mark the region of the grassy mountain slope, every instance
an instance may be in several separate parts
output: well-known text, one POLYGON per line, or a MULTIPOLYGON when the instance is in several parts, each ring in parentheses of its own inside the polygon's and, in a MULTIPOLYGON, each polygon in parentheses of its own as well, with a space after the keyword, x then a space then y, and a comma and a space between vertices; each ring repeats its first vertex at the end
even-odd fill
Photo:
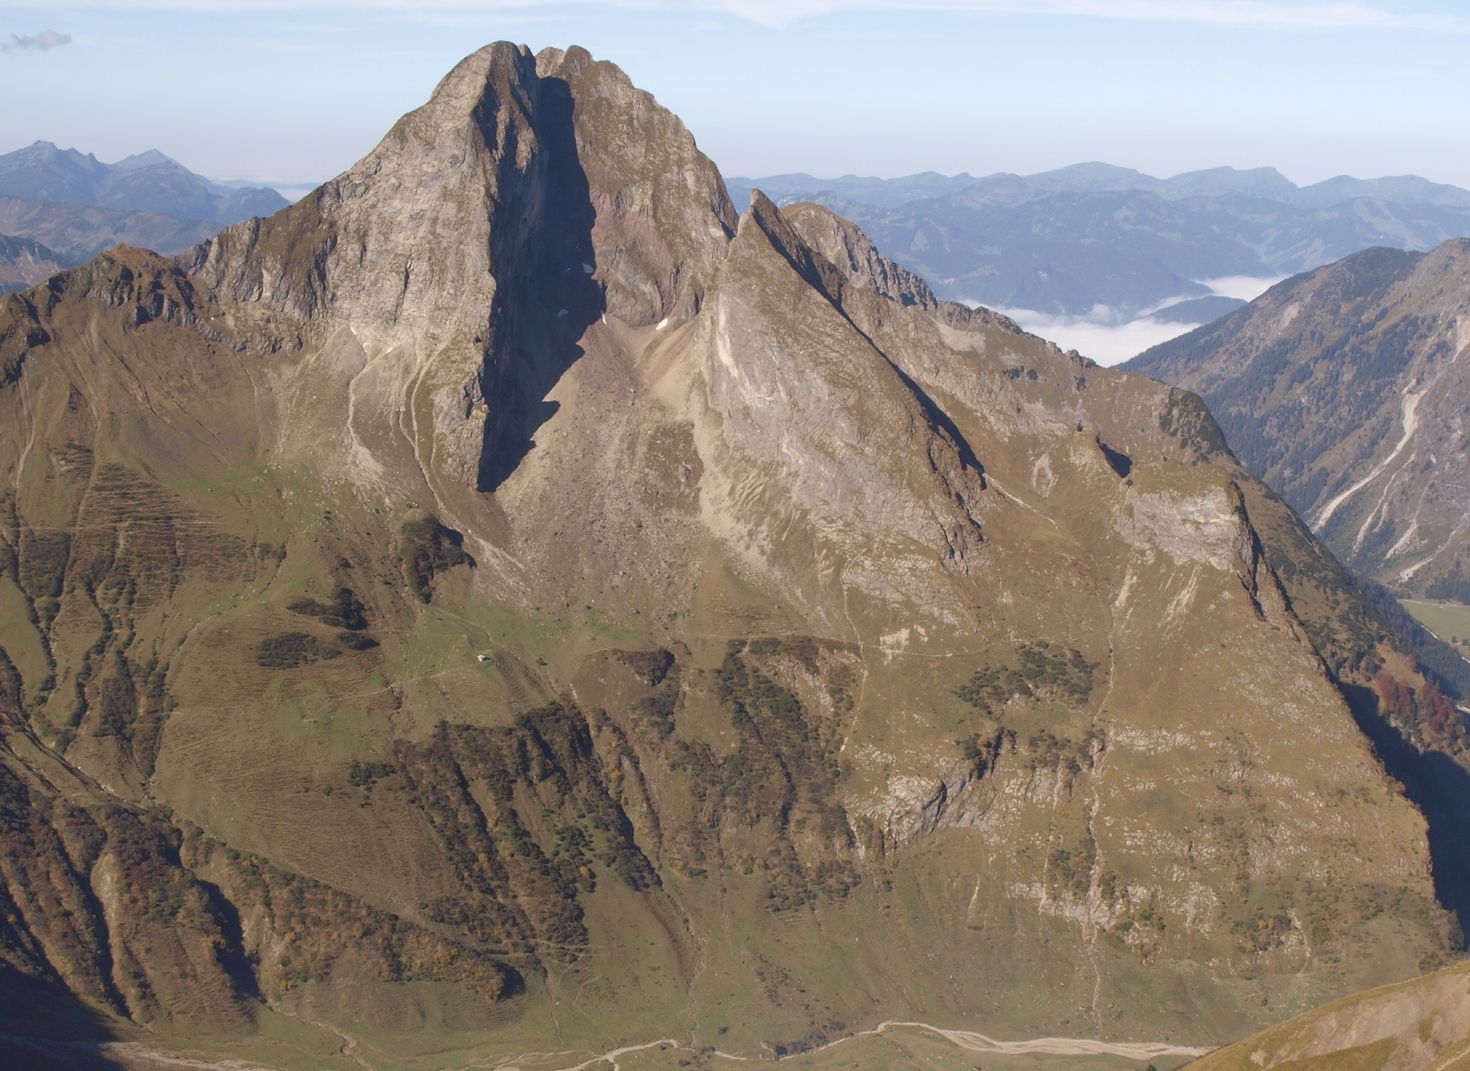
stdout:
POLYGON ((1470 1052, 1470 970, 1463 964, 1427 976, 1349 996, 1239 1042, 1190 1065, 1191 1071, 1226 1071, 1230 1069, 1344 1068, 1359 1071, 1422 1071, 1459 1066, 1470 1052))

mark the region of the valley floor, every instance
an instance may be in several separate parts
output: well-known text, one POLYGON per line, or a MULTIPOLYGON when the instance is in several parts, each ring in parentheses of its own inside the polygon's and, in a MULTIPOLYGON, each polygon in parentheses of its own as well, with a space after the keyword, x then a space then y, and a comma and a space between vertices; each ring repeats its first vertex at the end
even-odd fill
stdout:
POLYGON ((1400 604, 1423 625, 1445 642, 1453 644, 1462 655, 1470 655, 1470 606, 1455 602, 1409 599, 1401 599, 1400 604))
MULTIPOLYGON (((449 1057, 442 1071, 649 1071, 678 1067, 717 1067, 758 1062, 781 1062, 812 1071, 834 1068, 973 1068, 973 1053, 1002 1058, 986 1067, 1019 1069, 1064 1066, 1090 1069, 1133 1068, 1146 1061, 1161 1069, 1176 1067, 1211 1050, 1162 1042, 1125 1042, 1078 1038, 1048 1037, 1003 1041, 975 1031, 946 1028, 922 1022, 892 1020, 802 1053, 784 1054, 769 1050, 746 1056, 668 1038, 616 1047, 594 1055, 574 1050, 506 1055, 449 1057), (1038 1057, 1071 1057, 1061 1065, 1038 1057)), ((379 1071, 392 1065, 393 1057, 375 1058, 359 1040, 333 1032, 342 1045, 335 1055, 301 1053, 305 1063, 258 1062, 251 1059, 165 1051, 142 1041, 83 1042, 0 1035, 0 1052, 54 1061, 56 1066, 124 1068, 128 1071, 164 1071, 177 1068, 198 1071, 293 1071, 297 1067, 323 1068, 351 1067, 379 1071)))

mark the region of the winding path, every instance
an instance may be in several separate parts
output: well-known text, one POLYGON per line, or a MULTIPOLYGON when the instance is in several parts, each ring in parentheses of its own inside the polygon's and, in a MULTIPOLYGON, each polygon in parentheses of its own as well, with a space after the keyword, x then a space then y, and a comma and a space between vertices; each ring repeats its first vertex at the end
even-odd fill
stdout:
POLYGON ((1207 1054, 1211 1049, 1177 1045, 1161 1042, 1109 1042, 1093 1039, 1048 1037, 1015 1041, 1001 1041, 977 1032, 942 1028, 923 1022, 888 1020, 873 1028, 830 1043, 802 1055, 811 1055, 862 1037, 875 1036, 897 1029, 910 1029, 931 1033, 967 1051, 1013 1055, 1095 1056, 1105 1055, 1141 1061, 1170 1056, 1198 1057, 1207 1054))
MULTIPOLYGON (((1141 1062, 1167 1057, 1195 1057, 1207 1054, 1211 1049, 1156 1042, 1111 1042, 1085 1038, 1046 1037, 1005 1042, 978 1032, 944 1028, 917 1021, 887 1020, 874 1027, 785 1058, 789 1060, 803 1058, 867 1037, 876 1037, 897 1029, 927 1032, 969 1052, 1014 1055, 1045 1055, 1067 1057, 1114 1056, 1141 1062)), ((278 1071, 273 1067, 236 1059, 214 1060, 178 1056, 135 1042, 69 1042, 2 1034, 0 1040, 18 1047, 63 1060, 102 1057, 122 1058, 193 1071, 278 1071)), ((688 1045, 670 1037, 649 1042, 621 1046, 555 1071, 587 1071, 603 1063, 618 1071, 620 1057, 656 1048, 690 1049, 688 1045)), ((302 1020, 327 1031, 345 1043, 338 1054, 365 1068, 372 1066, 357 1055, 357 1040, 337 1030, 311 1020, 302 1020)), ((552 1054, 531 1053, 487 1063, 476 1062, 465 1066, 511 1071, 525 1060, 538 1060, 552 1054)), ((716 1050, 706 1053, 731 1061, 746 1061, 753 1058, 716 1050)))

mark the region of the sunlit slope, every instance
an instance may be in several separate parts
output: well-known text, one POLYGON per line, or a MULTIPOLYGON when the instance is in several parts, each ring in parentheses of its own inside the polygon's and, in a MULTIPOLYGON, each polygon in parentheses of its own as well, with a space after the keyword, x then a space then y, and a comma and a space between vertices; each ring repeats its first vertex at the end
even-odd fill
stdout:
POLYGON ((1227 1071, 1231 1069, 1294 1069, 1341 1068, 1357 1071, 1423 1071, 1461 1066, 1470 1053, 1470 968, 1463 964, 1416 979, 1349 996, 1227 1047, 1189 1066, 1192 1071, 1227 1071))

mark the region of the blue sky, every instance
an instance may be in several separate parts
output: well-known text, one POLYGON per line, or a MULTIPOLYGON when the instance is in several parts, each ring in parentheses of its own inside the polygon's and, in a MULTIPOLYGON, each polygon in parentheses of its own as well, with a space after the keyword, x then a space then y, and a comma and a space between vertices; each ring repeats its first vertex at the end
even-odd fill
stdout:
POLYGON ((1470 95, 1470 4, 1430 0, 919 0, 634 0, 580 5, 442 0, 411 4, 389 0, 170 0, 67 3, 9 0, 0 16, 0 152, 43 138, 113 159, 154 146, 210 176, 298 183, 330 178, 368 150, 398 115, 420 103, 452 63, 485 42, 503 37, 539 46, 578 43, 619 65, 682 116, 727 175, 797 171, 896 175, 921 170, 1025 173, 1096 158, 1162 175, 1200 167, 1273 165, 1303 184, 1341 173, 1369 176, 1413 173, 1470 187, 1470 141, 1462 108, 1470 95))

